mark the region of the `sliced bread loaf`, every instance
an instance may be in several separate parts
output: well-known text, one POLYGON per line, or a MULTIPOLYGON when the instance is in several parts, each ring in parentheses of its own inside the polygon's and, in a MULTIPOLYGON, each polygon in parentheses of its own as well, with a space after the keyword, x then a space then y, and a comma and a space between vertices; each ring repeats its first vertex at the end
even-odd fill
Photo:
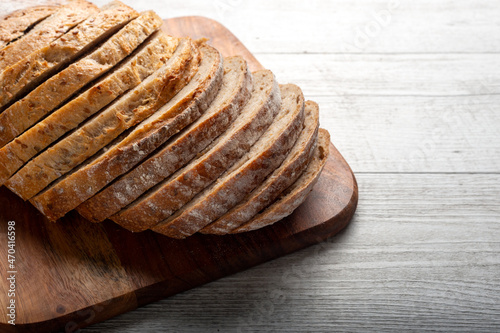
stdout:
POLYGON ((310 160, 316 144, 318 135, 319 119, 319 111, 318 106, 315 102, 307 101, 305 105, 305 115, 304 128, 292 149, 281 165, 261 184, 242 200, 242 202, 234 207, 216 221, 212 223, 200 231, 202 233, 223 235, 230 233, 230 231, 249 221, 250 219, 272 203, 284 190, 293 184, 302 173, 310 160))
MULTIPOLYGON (((208 108, 217 94, 222 84, 223 72, 223 60, 221 55, 215 48, 203 44, 200 49, 203 55, 199 70, 191 82, 185 87, 170 101, 155 114, 138 127, 139 128, 116 147, 123 147, 125 144, 128 149, 121 148, 120 158, 115 161, 121 164, 125 153, 134 155, 126 158, 132 161, 141 160, 154 149, 164 142, 172 135, 201 116, 208 108), (185 108, 182 112, 173 118, 163 119, 163 115, 174 108, 185 108), (141 140, 130 140, 140 134, 141 140)), ((78 212, 92 222, 100 222, 118 211, 125 205, 124 197, 132 195, 131 191, 123 190, 132 185, 120 186, 128 179, 132 181, 140 181, 135 175, 149 163, 144 163, 88 200, 78 207, 78 212)), ((153 174, 155 170, 146 170, 141 177, 147 177, 153 174)), ((122 165, 119 170, 124 170, 122 165)))
POLYGON ((244 107, 236 120, 230 125, 226 131, 210 144, 209 148, 204 151, 199 158, 192 161, 166 181, 160 185, 155 187, 154 191, 131 207, 112 217, 113 220, 130 228, 131 225, 146 229, 167 217, 186 203, 218 177, 243 155, 244 155, 266 130, 272 122, 280 108, 280 97, 279 88, 273 74, 269 71, 260 71, 255 73, 252 96, 244 107))
POLYGON ((144 42, 138 50, 126 60, 113 69, 113 71, 57 110, 0 149, 0 186, 30 159, 54 142, 66 133, 107 105, 127 91, 134 88, 150 75, 164 65, 174 52, 178 45, 178 39, 170 37, 160 32, 156 32, 151 38, 144 42))
MULTIPOLYGON (((222 86, 213 102, 203 116, 171 140, 155 154, 118 182, 122 191, 121 195, 127 199, 131 198, 130 202, 139 197, 138 199, 123 210, 125 215, 129 210, 133 211, 144 202, 148 200, 150 193, 154 194, 156 186, 160 188, 162 184, 175 177, 172 173, 179 169, 205 148, 222 133, 226 130, 238 115, 250 97, 252 90, 253 82, 252 77, 245 60, 238 56, 224 59, 224 74, 222 86), (140 197, 144 192, 151 188, 151 190, 140 197)), ((132 231, 138 231, 148 229, 144 226, 147 222, 122 219, 118 213, 111 217, 124 227, 132 231)), ((154 212, 150 208, 144 213, 154 217, 154 212)), ((122 203, 126 200, 120 199, 121 207, 126 206, 122 203)))
POLYGON ((24 35, 26 31, 34 27, 38 23, 58 10, 58 6, 34 6, 16 11, 3 17, 0 21, 0 50, 8 44, 24 35))
MULTIPOLYGON (((9 44, 0 51, 0 72, 21 60, 33 52, 38 50, 63 35, 69 30, 84 20, 89 16, 98 12, 98 8, 94 5, 84 0, 79 0, 61 7, 50 16, 24 35, 19 39, 9 44)), ((41 11, 43 16, 46 11, 41 11)))
MULTIPOLYGON (((65 174, 94 154, 117 137, 123 132, 151 115, 176 94, 192 77, 197 71, 199 59, 199 53, 197 47, 187 38, 181 41, 174 54, 160 69, 150 76, 134 89, 129 91, 69 135, 28 163, 6 182, 6 186, 25 200, 30 199, 53 181, 65 174)), ((54 190, 47 192, 44 196, 40 196, 34 202, 42 204, 54 190)), ((49 216, 50 209, 45 210, 49 216)))
POLYGON ((273 123, 254 145, 247 154, 228 170, 215 182, 200 193, 170 217, 150 229, 173 238, 184 238, 197 232, 243 200, 245 196, 261 183, 264 179, 280 165, 285 158, 297 139, 303 127, 304 121, 304 97, 299 87, 291 84, 280 86, 282 100, 280 112, 273 123))
POLYGON ((312 159, 307 168, 295 183, 290 186, 281 196, 281 197, 260 213, 245 224, 232 231, 232 233, 240 233, 258 229, 272 224, 279 221, 285 217, 290 215, 299 205, 303 203, 315 185, 326 162, 329 154, 329 148, 330 140, 329 133, 323 129, 319 130, 318 142, 313 155, 312 159))
MULTIPOLYGON (((28 162, 25 175, 20 169, 20 179, 26 179, 26 175, 34 176, 38 179, 32 187, 18 186, 24 181, 16 182, 15 189, 24 193, 32 194, 44 188, 52 181, 60 178, 56 182, 29 201, 51 220, 55 220, 65 215, 71 209, 66 202, 65 189, 68 185, 64 177, 59 178, 97 152, 116 138, 122 133, 150 116, 174 96, 190 81, 197 71, 200 58, 198 48, 189 38, 185 38, 180 43, 176 51, 166 64, 137 87, 126 94, 97 116, 34 160, 30 170, 28 162), (43 180, 38 177, 43 176, 43 180)), ((172 110, 164 117, 174 117, 183 110, 172 110)), ((85 197, 85 192, 80 194, 85 197)))
MULTIPOLYGON (((120 137, 107 147, 99 152, 84 164, 62 178, 53 188, 56 193, 64 193, 63 203, 58 205, 57 211, 67 212, 75 208, 100 190, 115 178, 128 171, 173 135, 193 121, 192 115, 181 112, 172 118, 172 114, 178 113, 177 109, 184 109, 190 100, 186 99, 173 98, 174 103, 169 103, 124 136, 120 137)), ((201 85, 206 89, 210 89, 208 98, 213 98, 218 88, 218 84, 210 84, 221 82, 216 78, 222 76, 222 70, 221 57, 218 51, 211 47, 205 46, 206 61, 201 62, 201 69, 203 73, 198 72, 189 84, 193 83, 198 89, 201 85)), ((49 198, 49 193, 43 195, 49 198)), ((188 112, 195 112, 192 108, 188 112)))
POLYGON ((89 17, 84 21, 56 40, 48 45, 41 48, 9 67, 0 74, 0 82, 2 82, 2 88, 0 91, 0 106, 4 106, 22 96, 48 77, 52 75, 62 67, 75 59, 106 39, 130 21, 138 16, 138 12, 118 1, 114 1, 103 7, 101 11, 89 17))
POLYGON ((135 50, 154 32, 161 26, 163 20, 151 11, 147 11, 132 21, 88 55, 80 59, 39 85, 27 95, 13 104, 0 115, 0 128, 4 129, 0 134, 0 147, 19 135, 57 107, 77 91, 93 80, 105 73, 135 50))

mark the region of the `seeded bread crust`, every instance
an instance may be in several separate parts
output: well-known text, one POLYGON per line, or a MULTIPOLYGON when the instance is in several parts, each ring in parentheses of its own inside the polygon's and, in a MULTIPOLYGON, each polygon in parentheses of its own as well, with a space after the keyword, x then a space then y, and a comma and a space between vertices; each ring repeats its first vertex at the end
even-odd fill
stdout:
POLYGON ((75 128, 82 122, 97 112, 127 91, 134 88, 150 75, 163 66, 172 55, 178 45, 179 39, 165 35, 161 32, 156 32, 127 60, 119 65, 115 69, 92 86, 22 134, 0 149, 0 184, 2 184, 30 159, 36 155, 69 131, 75 128))
POLYGON ((163 24, 161 18, 149 10, 133 20, 90 54, 72 64, 60 72, 45 81, 23 98, 17 101, 0 115, 0 127, 5 128, 0 137, 0 148, 4 145, 33 125, 72 95, 91 81, 96 79, 105 73, 134 51, 138 47, 163 24))
MULTIPOLYGON (((179 131, 191 121, 190 115, 184 114, 185 106, 189 104, 189 99, 181 100, 177 99, 173 104, 167 103, 168 107, 164 107, 147 119, 124 136, 119 138, 95 155, 87 162, 66 176, 55 186, 56 190, 64 193, 64 205, 67 211, 74 209, 109 183, 115 178, 128 171, 153 151, 171 136, 179 131), (174 118, 170 115, 179 113, 174 118)), ((215 69, 207 76, 212 77, 217 74, 218 68, 210 65, 215 62, 219 66, 221 58, 217 50, 207 46, 203 49, 212 49, 216 59, 210 59, 207 67, 215 69)), ((207 89, 205 82, 200 83, 207 89)), ((199 83, 198 78, 192 78, 199 83)), ((213 55, 208 53, 207 58, 213 55)))
POLYGON ((119 214, 120 222, 124 220, 130 223, 140 224, 143 229, 153 225, 167 217, 188 202, 198 193, 211 183, 246 153, 267 129, 271 124, 279 110, 281 101, 279 88, 273 74, 268 70, 256 72, 254 76, 252 95, 236 119, 223 134, 218 137, 200 157, 192 161, 173 176, 160 187, 157 187, 154 193, 133 208, 119 214), (151 207, 158 207, 153 216, 147 220, 144 220, 145 213, 151 207))
MULTIPOLYGON (((180 43, 174 54, 167 63, 138 86, 124 95, 68 136, 27 164, 20 170, 7 182, 6 186, 21 197, 26 200, 34 196, 52 182, 83 162, 117 137, 123 132, 151 115, 175 95, 196 73, 199 61, 199 51, 189 38, 185 38, 180 43)), ((32 201, 37 208, 41 207, 53 221, 62 216, 60 212, 65 211, 64 196, 55 183, 52 187, 32 201), (61 205, 54 204, 60 196, 61 205)))
MULTIPOLYGON (((200 49, 203 55, 198 72, 188 85, 182 89, 179 93, 153 116, 146 120, 142 129, 138 128, 138 132, 143 133, 143 140, 137 141, 132 147, 134 151, 127 151, 135 156, 126 157, 134 161, 138 156, 142 159, 154 149, 165 142, 172 134, 196 120, 207 110, 217 94, 222 84, 223 70, 223 59, 220 53, 214 48, 204 44, 200 49), (184 110, 174 118, 162 119, 164 111, 168 112, 173 108, 184 108, 184 110), (147 129, 149 134, 144 133, 147 129)), ((127 204, 123 202, 125 197, 132 194, 127 190, 131 185, 127 184, 125 188, 121 185, 129 180, 134 181, 140 181, 134 175, 140 170, 141 166, 136 168, 76 208, 80 214, 92 222, 100 222, 117 212, 127 204)), ((149 170, 140 176, 147 177, 155 171, 149 170)), ((124 153, 122 153, 119 160, 123 159, 124 153)), ((130 147, 130 139, 126 138, 128 143, 130 147)))
POLYGON ((33 6, 13 12, 10 14, 3 17, 0 21, 0 50, 9 43, 23 36, 25 32, 47 17, 54 13, 58 8, 58 6, 33 6))
POLYGON ((89 2, 83 0, 79 0, 67 5, 61 7, 51 15, 20 38, 6 46, 0 52, 0 67, 1 71, 23 59, 23 58, 47 45, 64 34, 69 30, 84 20, 89 16, 98 12, 98 8, 89 2))
MULTIPOLYGON (((165 194, 164 188, 169 186, 173 181, 178 180, 178 176, 183 169, 167 178, 173 172, 181 167, 225 131, 238 116, 250 97, 253 85, 252 76, 245 61, 240 57, 233 57, 225 59, 223 84, 215 100, 205 114, 148 161, 146 167, 150 168, 151 174, 144 173, 140 174, 149 187, 157 184, 137 200, 118 213, 111 217, 115 222, 132 231, 141 231, 156 223, 161 212, 155 206, 159 201, 155 199, 166 200, 169 192, 165 194)), ((183 179, 185 183, 184 189, 192 190, 188 186, 195 186, 194 180, 187 177, 183 179)))
POLYGON ((244 197, 262 182, 272 172, 281 164, 296 141, 303 127, 304 121, 304 98, 300 87, 290 84, 280 86, 282 99, 281 110, 274 122, 243 158, 227 171, 214 183, 205 189, 192 200, 167 219, 150 229, 173 238, 184 238, 197 232, 210 223, 215 220, 244 199, 244 197))
POLYGON ((202 233, 224 235, 244 224, 273 202, 284 190, 293 184, 306 168, 311 158, 317 142, 319 122, 319 109, 317 104, 311 101, 307 101, 305 107, 305 116, 304 127, 297 141, 284 161, 266 180, 243 199, 241 203, 234 207, 216 221, 212 223, 200 231, 202 233))
POLYGON ((321 172, 327 160, 329 153, 329 147, 330 137, 328 132, 323 129, 319 129, 318 143, 314 152, 312 159, 307 168, 297 181, 281 195, 283 196, 273 203, 262 212, 240 227, 232 231, 232 233, 238 233, 252 231, 272 224, 279 221, 290 214, 304 202, 318 180, 321 172))
POLYGON ((51 75, 52 75, 64 65, 69 63, 112 35, 130 21, 138 16, 138 12, 118 1, 114 1, 103 7, 101 11, 90 17, 50 44, 41 48, 9 67, 0 74, 0 81, 3 85, 3 89, 0 90, 0 106, 4 106, 8 103, 20 97, 51 75))

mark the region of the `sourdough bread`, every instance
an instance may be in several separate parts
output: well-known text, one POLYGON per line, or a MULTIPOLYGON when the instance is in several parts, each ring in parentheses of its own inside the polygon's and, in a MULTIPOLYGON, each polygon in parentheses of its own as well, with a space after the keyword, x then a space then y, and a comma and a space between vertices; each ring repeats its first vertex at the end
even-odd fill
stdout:
POLYGON ((141 46, 133 55, 113 69, 113 71, 101 79, 92 86, 16 138, 0 149, 0 186, 30 159, 36 155, 69 131, 110 103, 125 92, 134 88, 150 75, 161 67, 172 55, 178 45, 178 39, 166 35, 161 32, 156 32, 145 42, 141 46))
POLYGON ((9 67, 0 74, 0 81, 4 87, 0 91, 0 106, 4 106, 20 97, 65 65, 73 61, 78 57, 105 40, 130 21, 138 16, 138 12, 118 1, 114 1, 103 7, 101 11, 89 17, 84 21, 56 40, 48 45, 41 48, 9 67))
MULTIPOLYGON (((62 180, 55 185, 56 193, 64 193, 64 210, 69 211, 75 208, 96 193, 114 179, 129 170, 147 156, 170 137, 186 126, 193 120, 192 115, 177 111, 176 109, 185 109, 190 100, 175 99, 175 103, 167 103, 167 107, 163 107, 149 118, 135 128, 125 136, 117 138, 116 143, 112 143, 95 155, 83 165, 65 176, 62 180), (170 115, 180 113, 174 117, 170 115)), ((203 71, 201 78, 198 74, 190 81, 197 87, 203 86, 204 89, 217 90, 218 86, 211 87, 210 83, 220 81, 216 79, 219 70, 222 66, 220 53, 211 47, 204 47, 207 61, 200 63, 203 71)), ((193 108, 188 111, 193 113, 193 108)), ((63 207, 58 207, 61 212, 63 207)), ((211 93, 212 98, 215 93, 211 93)))
MULTIPOLYGON (((28 164, 5 184, 22 197, 31 197, 47 186, 52 181, 60 177, 84 161, 113 140, 126 130, 137 124, 151 115, 174 96, 186 85, 197 72, 200 57, 198 49, 189 38, 185 38, 180 43, 174 54, 163 67, 149 77, 140 85, 126 94, 98 115, 67 137, 28 164)), ((69 210, 65 203, 64 189, 66 185, 63 177, 30 201, 51 220, 55 220, 65 215, 69 210)), ((182 110, 173 110, 172 114, 165 115, 172 117, 182 110)))
POLYGON ((146 228, 155 224, 168 216, 181 207, 212 182, 247 152, 254 143, 267 129, 280 109, 280 99, 279 88, 273 74, 269 71, 259 71, 254 75, 252 96, 244 107, 236 120, 230 125, 226 131, 211 143, 208 149, 202 153, 200 157, 192 161, 159 187, 146 198, 132 208, 118 214, 119 218, 113 216, 112 219, 123 225, 122 221, 127 222, 127 227, 134 223, 146 228), (146 221, 144 211, 149 211, 149 207, 158 207, 146 221))
POLYGON ((215 182, 210 186, 206 188, 187 204, 175 212, 175 214, 150 229, 173 238, 184 238, 197 232, 207 225, 221 216, 238 203, 280 165, 285 158, 299 136, 304 123, 304 98, 300 87, 290 84, 280 86, 282 99, 281 109, 275 121, 253 146, 247 154, 228 170, 215 182))
POLYGON ((199 57, 197 49, 190 39, 186 38, 182 40, 173 55, 167 63, 132 90, 123 95, 84 124, 27 164, 5 183, 7 187, 26 200, 35 195, 53 181, 65 174, 104 147, 129 128, 153 113, 168 100, 189 81, 196 71, 199 57))
MULTIPOLYGON (((135 131, 117 146, 120 150, 120 157, 115 160, 128 166, 131 160, 135 162, 138 158, 142 159, 164 142, 173 134, 200 117, 208 108, 217 94, 222 83, 223 71, 223 58, 217 50, 207 45, 203 45, 200 49, 203 55, 198 72, 188 85, 181 90, 178 94, 155 114, 138 127, 135 131), (172 108, 185 108, 182 112, 173 118, 163 119, 165 113, 170 113, 172 108), (130 139, 138 136, 143 137, 139 141, 130 139), (124 158, 128 162, 121 162, 124 158)), ((125 204, 123 197, 132 194, 128 191, 122 191, 121 184, 131 177, 129 173, 79 206, 77 211, 84 217, 93 222, 99 222, 119 211, 125 204)), ((141 177, 147 177, 155 171, 149 169, 141 177)), ((120 165, 120 172, 123 174, 124 166, 120 165)), ((130 172, 135 174, 139 167, 130 172)), ((139 180, 134 175, 131 180, 139 180)))
POLYGON ((5 129, 0 133, 0 147, 1 147, 37 122, 53 110, 85 85, 101 76, 130 54, 138 47, 154 32, 161 26, 162 20, 153 11, 147 11, 130 22, 91 53, 75 62, 63 70, 42 83, 27 95, 13 104, 0 115, 0 127, 5 129))
POLYGON ((307 168, 295 183, 290 186, 280 198, 264 210, 242 226, 232 231, 232 233, 240 233, 258 229, 272 224, 279 221, 285 217, 290 215, 296 208, 306 200, 307 196, 312 190, 318 179, 323 168, 326 163, 329 153, 329 148, 330 138, 328 132, 323 129, 319 130, 318 142, 313 155, 312 159, 307 168))
POLYGON ((23 36, 27 30, 33 28, 38 23, 58 10, 58 6, 34 6, 19 10, 3 17, 0 21, 0 50, 13 41, 23 36))
POLYGON ((98 8, 94 5, 84 0, 79 0, 61 7, 54 13, 32 29, 19 39, 9 44, 0 51, 0 71, 4 71, 5 69, 21 60, 33 52, 47 45, 64 34, 69 30, 84 20, 89 16, 98 12, 98 8))
POLYGON ((268 206, 287 188, 293 184, 302 173, 310 160, 316 144, 318 135, 319 117, 319 111, 318 106, 315 102, 307 101, 305 107, 305 115, 304 128, 292 149, 281 165, 261 184, 242 200, 242 202, 234 207, 216 221, 212 223, 200 231, 202 233, 224 235, 248 221, 262 210, 268 206))
MULTIPOLYGON (((126 192, 121 194, 130 196, 130 192, 134 193, 135 198, 139 198, 120 212, 111 217, 115 222, 132 231, 138 231, 147 229, 148 222, 147 217, 154 221, 156 211, 150 205, 141 220, 131 220, 126 218, 130 212, 135 212, 137 207, 148 201, 151 196, 155 196, 156 188, 160 188, 163 184, 168 183, 170 179, 175 179, 178 173, 171 175, 205 148, 222 133, 226 130, 239 114, 250 97, 253 83, 251 74, 245 60, 238 56, 224 59, 224 74, 222 86, 213 102, 203 116, 185 130, 175 137, 144 163, 130 174, 134 177, 139 177, 132 184, 128 181, 123 185, 126 192), (143 192, 150 188, 152 189, 140 197, 143 192)), ((126 178, 130 180, 131 176, 126 178)))

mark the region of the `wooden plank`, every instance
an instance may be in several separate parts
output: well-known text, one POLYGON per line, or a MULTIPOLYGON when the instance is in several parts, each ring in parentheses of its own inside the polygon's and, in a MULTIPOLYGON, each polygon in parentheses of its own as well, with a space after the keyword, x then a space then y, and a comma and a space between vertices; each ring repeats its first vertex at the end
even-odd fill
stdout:
POLYGON ((341 150, 355 172, 500 172, 500 114, 497 109, 500 104, 500 95, 479 95, 448 97, 435 96, 430 97, 396 96, 389 98, 385 96, 330 96, 313 98, 321 105, 320 122, 322 127, 328 128, 337 147, 341 150))
POLYGON ((271 68, 281 83, 292 82, 302 86, 307 97, 312 98, 319 96, 369 95, 398 96, 448 96, 500 94, 500 72, 491 70, 500 66, 500 58, 495 54, 351 54, 347 55, 325 54, 261 54, 258 60, 267 68, 271 68))
POLYGON ((318 332, 387 331, 494 332, 500 329, 500 216, 500 175, 494 175, 358 174, 360 189, 360 204, 354 220, 343 232, 332 239, 299 252, 148 306, 86 329, 83 333, 112 332, 151 332, 166 327, 173 331, 192 332, 235 332, 318 332))
MULTIPOLYGON (((137 9, 144 10, 153 9, 163 17, 172 17, 197 15, 210 17, 220 22, 239 37, 253 53, 394 53, 461 53, 500 52, 500 39, 491 37, 500 35, 500 7, 493 1, 484 0, 470 1, 465 0, 445 1, 424 0, 413 2, 394 0, 345 0, 327 1, 315 0, 311 1, 221 0, 201 2, 197 0, 158 2, 130 0, 124 1, 137 9)), ((107 0, 94 1, 103 5, 107 0)))

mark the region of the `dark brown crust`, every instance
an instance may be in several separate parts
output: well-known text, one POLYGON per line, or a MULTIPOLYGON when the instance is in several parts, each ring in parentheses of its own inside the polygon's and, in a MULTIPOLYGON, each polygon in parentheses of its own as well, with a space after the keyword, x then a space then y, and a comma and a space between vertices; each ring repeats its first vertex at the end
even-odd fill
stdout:
POLYGON ((170 137, 192 122, 192 117, 183 113, 190 100, 186 99, 179 102, 172 107, 161 109, 151 117, 158 115, 156 121, 148 126, 138 127, 124 137, 119 137, 117 142, 108 146, 92 157, 90 161, 66 176, 62 181, 53 187, 56 193, 62 189, 64 194, 66 210, 69 211, 77 207, 91 197, 117 177, 128 171, 162 144, 170 137))
MULTIPOLYGON (((33 179, 38 179, 32 187, 22 186, 22 178, 26 184, 26 178, 21 174, 16 185, 16 190, 29 195, 43 187, 51 179, 57 179, 59 174, 76 166, 86 160, 125 131, 148 117, 178 93, 191 79, 196 73, 200 59, 198 49, 187 37, 174 55, 164 66, 140 85, 121 98, 114 106, 116 112, 106 113, 106 118, 97 117, 66 138, 73 138, 66 142, 64 140, 45 152, 53 151, 55 156, 60 156, 54 164, 55 168, 49 167, 47 162, 38 161, 45 167, 39 168, 35 162, 31 169, 26 169, 28 174, 32 175, 33 179), (101 122, 102 118, 107 121, 101 122)), ((51 220, 56 220, 75 208, 87 198, 86 191, 90 191, 85 184, 73 183, 70 174, 63 177, 29 201, 51 220)), ((54 161, 48 155, 44 158, 49 161, 54 161)), ((8 188, 12 187, 9 179, 8 188)), ((178 114, 169 114, 173 117, 178 114)))
MULTIPOLYGON (((173 55, 165 65, 132 90, 123 95, 95 117, 32 160, 7 181, 5 185, 15 193, 25 200, 32 198, 52 182, 58 179, 58 183, 64 180, 62 176, 89 159, 93 155, 110 143, 125 131, 151 115, 156 111, 178 92, 191 78, 196 73, 198 60, 198 48, 194 46, 190 39, 186 38, 180 44, 173 55)), ((74 184, 77 188, 80 184, 74 184)), ((53 187, 58 184, 52 184, 53 187)))
POLYGON ((276 122, 276 126, 272 126, 268 128, 269 137, 264 134, 256 144, 257 150, 248 152, 250 159, 241 165, 237 164, 226 172, 219 180, 202 192, 188 204, 184 206, 173 215, 151 229, 170 237, 177 238, 184 238, 197 232, 222 215, 239 202, 281 164, 296 141, 303 127, 304 119, 304 98, 302 92, 298 86, 288 84, 281 87, 282 100, 282 112, 287 112, 283 122, 276 122))
POLYGON ((307 101, 305 107, 305 117, 304 128, 297 141, 287 157, 280 167, 274 171, 271 175, 239 204, 218 219, 201 230, 200 233, 222 235, 226 234, 249 221, 250 219, 272 203, 282 192, 296 181, 305 169, 310 161, 317 141, 319 122, 319 111, 318 106, 315 102, 307 101))
MULTIPOLYGON (((221 54, 215 49, 205 44, 201 49, 206 58, 210 57, 210 65, 209 70, 194 89, 186 86, 189 91, 172 107, 181 108, 185 110, 177 116, 166 121, 159 119, 154 124, 155 128, 141 135, 142 139, 138 140, 132 147, 129 142, 126 147, 120 147, 120 156, 109 157, 106 162, 108 166, 102 165, 100 175, 99 180, 89 179, 85 182, 92 182, 109 183, 109 179, 104 179, 104 172, 112 176, 120 175, 129 170, 143 158, 156 149, 174 134, 201 116, 215 97, 222 82, 223 68, 223 60, 221 54)), ((77 207, 78 212, 91 222, 100 222, 118 211, 123 207, 117 198, 119 187, 116 182, 77 207)), ((92 187, 99 188, 104 186, 96 184, 92 187)))
POLYGON ((251 220, 242 226, 232 231, 232 233, 240 233, 258 229, 272 224, 279 221, 290 214, 299 206, 304 202, 316 183, 327 160, 329 153, 330 137, 328 131, 320 128, 317 147, 314 152, 313 158, 308 167, 297 181, 288 189, 285 192, 281 198, 277 200, 261 213, 257 215, 251 220))
MULTIPOLYGON (((213 113, 207 118, 200 119, 200 122, 193 124, 189 131, 182 136, 181 142, 174 151, 179 155, 185 155, 180 160, 190 158, 205 147, 220 134, 225 131, 238 115, 250 97, 252 89, 252 77, 245 61, 240 57, 233 57, 225 61, 226 68, 230 68, 236 75, 236 82, 225 82, 226 90, 219 92, 226 94, 217 106, 213 113), (198 148, 194 151, 190 149, 194 147, 198 148), (186 155, 186 148, 189 152, 186 155)), ((161 219, 162 212, 154 206, 163 207, 167 200, 171 200, 172 192, 167 191, 172 183, 169 181, 176 178, 176 173, 173 176, 160 183, 123 210, 111 217, 111 219, 126 228, 133 231, 142 231, 155 224, 161 219)), ((183 179, 185 188, 188 192, 194 184, 192 179, 183 179)), ((181 167, 180 163, 173 163, 177 166, 181 167)), ((171 150, 165 150, 166 154, 171 150)))

